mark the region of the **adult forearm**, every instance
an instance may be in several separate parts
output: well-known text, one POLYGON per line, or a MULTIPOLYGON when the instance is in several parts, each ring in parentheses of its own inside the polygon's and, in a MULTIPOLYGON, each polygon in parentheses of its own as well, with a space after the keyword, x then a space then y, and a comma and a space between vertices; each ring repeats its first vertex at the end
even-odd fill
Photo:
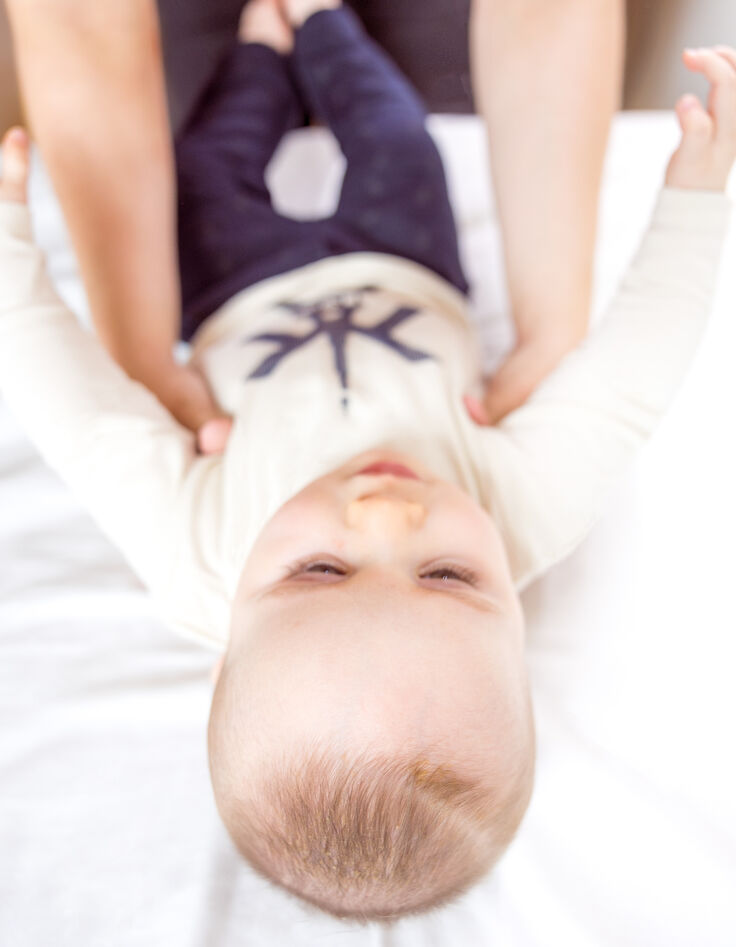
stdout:
POLYGON ((582 337, 588 327, 600 184, 610 122, 620 102, 624 44, 624 0, 473 0, 471 23, 471 61, 476 102, 487 126, 492 172, 503 242, 508 289, 518 337, 521 342, 543 336, 569 347, 582 337))
POLYGON ((178 335, 179 297, 176 265, 174 175, 156 9, 153 0, 126 0, 122 3, 100 3, 93 0, 9 0, 8 7, 15 40, 22 90, 32 131, 39 145, 61 203, 79 262, 97 332, 108 351, 132 376, 144 381, 172 356, 172 346, 178 335))

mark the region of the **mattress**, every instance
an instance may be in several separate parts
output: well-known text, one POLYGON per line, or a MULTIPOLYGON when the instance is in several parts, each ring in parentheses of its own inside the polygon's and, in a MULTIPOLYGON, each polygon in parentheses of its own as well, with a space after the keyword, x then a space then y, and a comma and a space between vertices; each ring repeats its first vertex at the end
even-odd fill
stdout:
MULTIPOLYGON (((736 524, 734 422, 736 399, 736 232, 731 228, 711 323, 688 376, 667 416, 613 493, 604 515, 577 550, 523 592, 538 738, 537 780, 532 803, 518 836, 495 872, 448 908, 384 928, 337 921, 306 907, 254 874, 237 854, 217 814, 209 783, 205 741, 214 654, 160 625, 140 582, 36 451, 0 400, 0 944, 15 947, 102 945, 204 947, 295 945, 436 947, 731 947, 736 941, 736 771, 734 752, 736 637, 733 600, 736 524)), ((473 308, 488 372, 500 363, 513 340, 488 159, 476 116, 432 116, 431 126, 446 164, 464 261, 476 289, 473 308)), ((678 132, 672 113, 621 113, 614 121, 605 167, 595 265, 593 325, 599 320, 644 230, 678 132)), ((289 135, 268 170, 278 207, 299 217, 325 214, 335 202, 343 161, 325 130, 303 129, 289 135)), ((59 289, 82 320, 88 322, 84 296, 57 204, 38 159, 31 189, 36 230, 59 289)))

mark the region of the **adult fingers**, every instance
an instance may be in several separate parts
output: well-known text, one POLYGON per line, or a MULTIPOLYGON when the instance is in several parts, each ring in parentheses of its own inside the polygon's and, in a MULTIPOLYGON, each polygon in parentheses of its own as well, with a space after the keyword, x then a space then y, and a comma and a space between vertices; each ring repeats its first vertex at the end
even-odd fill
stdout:
POLYGON ((21 127, 13 127, 4 135, 2 142, 2 177, 0 181, 0 197, 6 200, 21 202, 26 201, 29 158, 29 141, 26 133, 21 127))
POLYGON ((570 346, 561 351, 559 347, 554 347, 541 340, 539 342, 523 344, 514 349, 492 377, 486 382, 484 397, 481 404, 471 396, 465 396, 464 401, 469 414, 476 423, 483 425, 495 425, 509 413, 522 405, 544 377, 551 371, 570 346))

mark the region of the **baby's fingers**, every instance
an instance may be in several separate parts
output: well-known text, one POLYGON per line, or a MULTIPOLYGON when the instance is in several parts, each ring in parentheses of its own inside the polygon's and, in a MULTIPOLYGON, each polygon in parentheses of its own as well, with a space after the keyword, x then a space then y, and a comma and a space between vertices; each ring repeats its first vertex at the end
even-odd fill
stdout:
POLYGON ((712 85, 708 101, 708 110, 715 125, 715 134, 716 138, 732 142, 736 139, 736 62, 736 53, 727 47, 718 47, 718 51, 709 48, 693 49, 686 49, 683 54, 685 65, 693 71, 701 72, 712 85), (724 55, 723 50, 728 50, 729 55, 724 55))
POLYGON ((14 127, 7 132, 2 141, 2 173, 0 177, 0 200, 19 202, 25 202, 27 197, 27 184, 29 161, 29 143, 27 134, 22 128, 14 127))
POLYGON ((736 49, 722 45, 713 46, 714 51, 716 52, 732 65, 736 72, 736 49))
POLYGON ((675 110, 679 120, 683 134, 683 148, 692 150, 693 146, 700 148, 703 143, 709 143, 713 137, 714 129, 713 120, 695 95, 687 94, 679 99, 675 106, 675 110))

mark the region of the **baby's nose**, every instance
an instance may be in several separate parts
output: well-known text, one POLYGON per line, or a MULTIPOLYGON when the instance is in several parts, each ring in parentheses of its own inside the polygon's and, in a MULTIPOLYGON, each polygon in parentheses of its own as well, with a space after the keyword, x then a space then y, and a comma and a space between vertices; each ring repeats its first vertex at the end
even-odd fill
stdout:
POLYGON ((397 497, 375 494, 354 500, 348 505, 346 513, 346 522, 349 527, 366 532, 374 532, 381 535, 385 535, 421 526, 426 516, 425 508, 419 503, 397 497))

